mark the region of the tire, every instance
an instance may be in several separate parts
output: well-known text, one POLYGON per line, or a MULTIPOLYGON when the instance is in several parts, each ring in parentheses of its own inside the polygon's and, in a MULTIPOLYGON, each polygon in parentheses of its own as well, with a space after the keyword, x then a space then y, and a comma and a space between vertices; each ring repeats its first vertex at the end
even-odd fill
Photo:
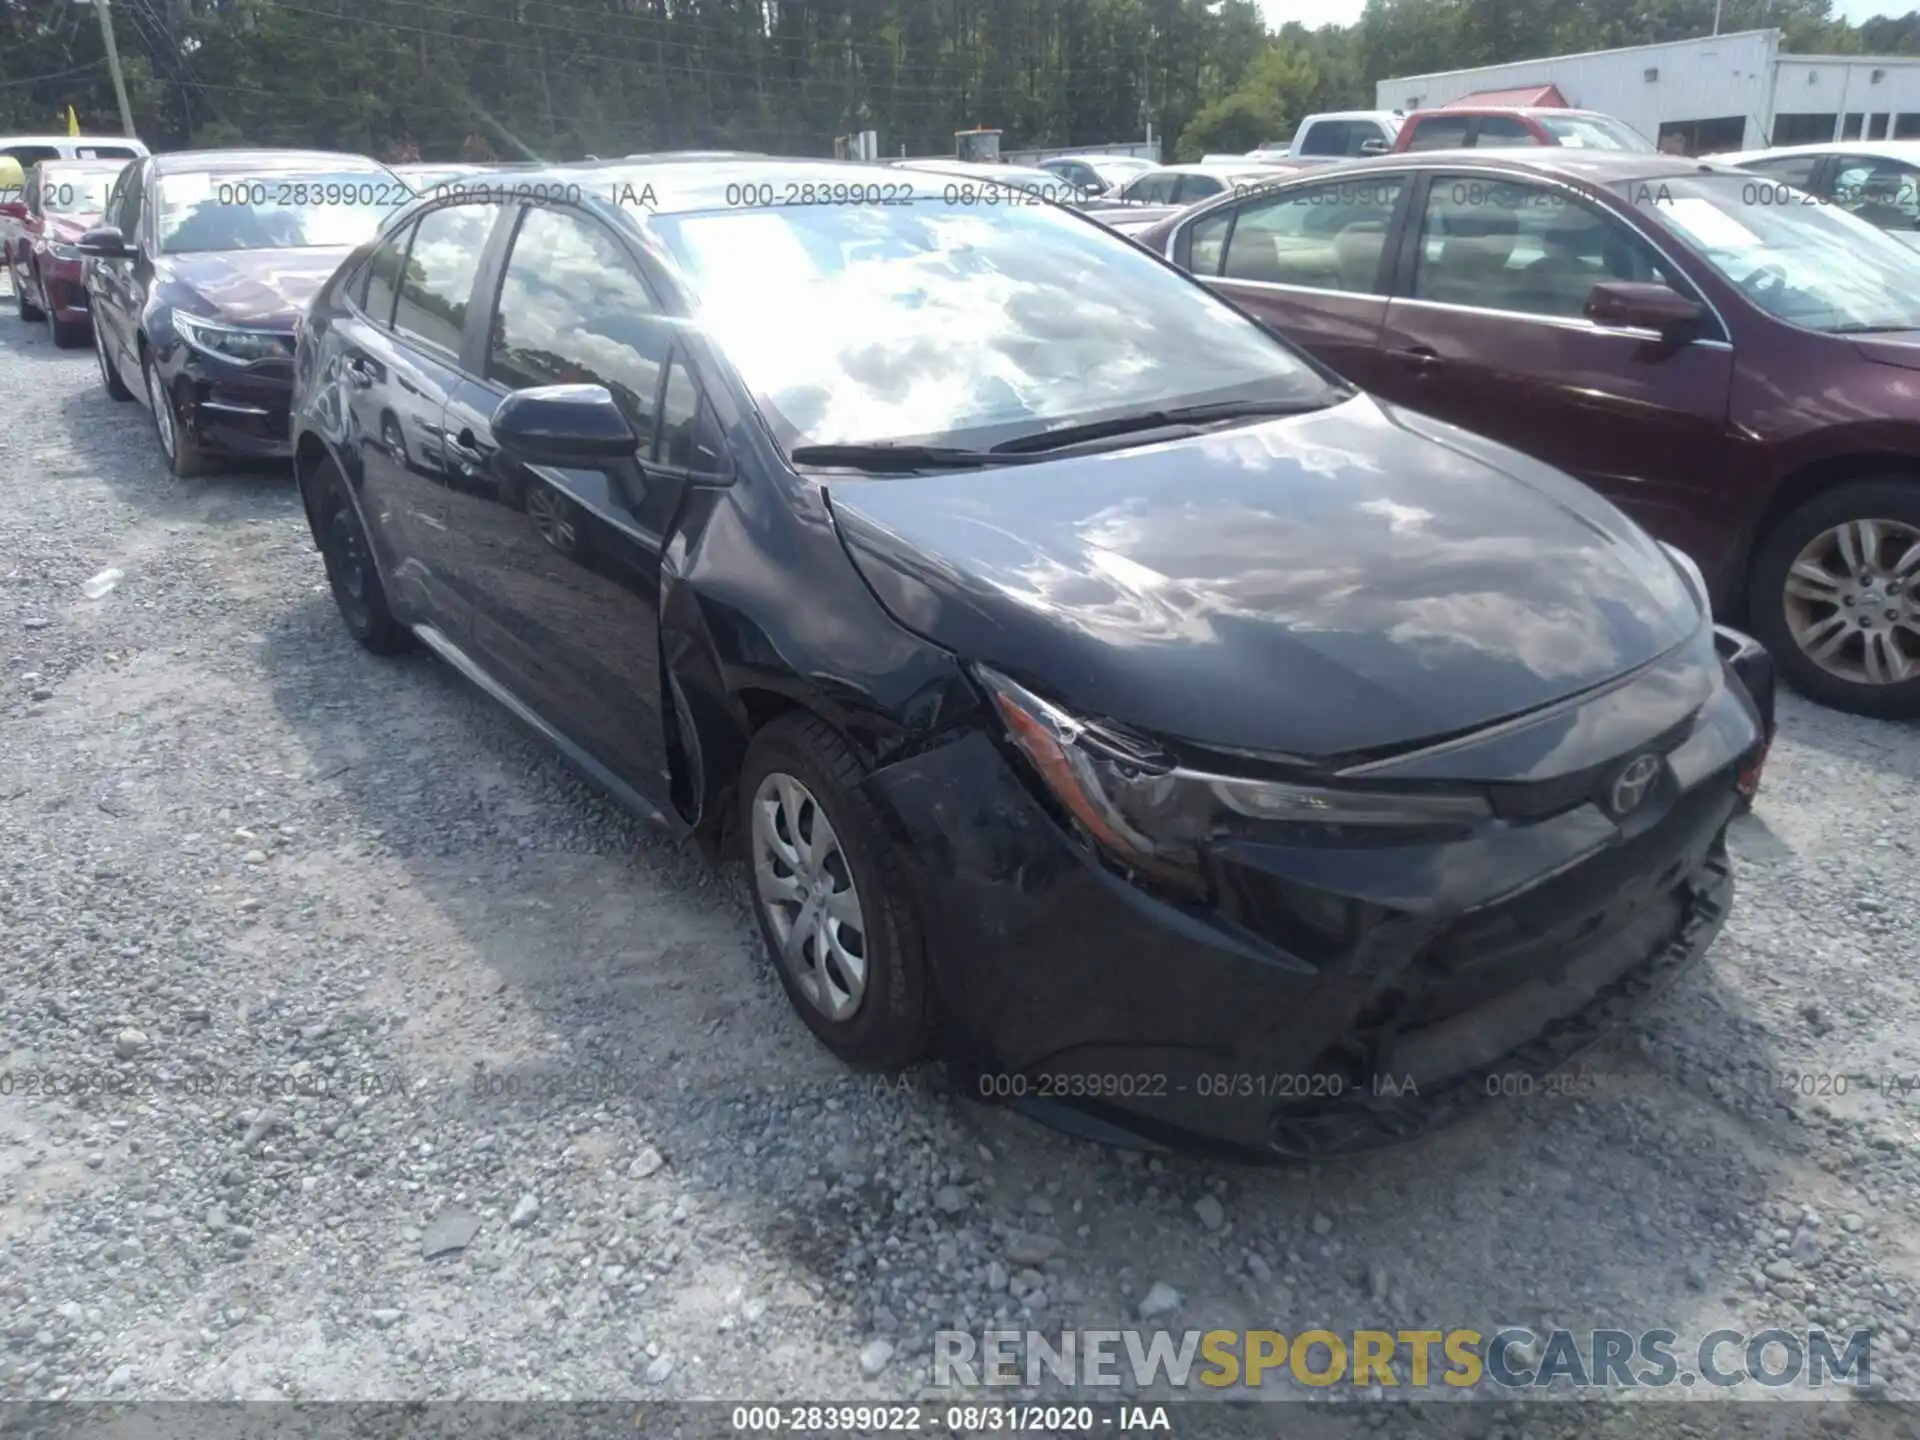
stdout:
POLYGON ((322 487, 318 531, 329 584, 344 625, 357 642, 372 654, 387 656, 409 651, 416 644, 413 632, 393 617, 358 514, 341 490, 337 471, 329 463, 322 466, 312 482, 322 487))
POLYGON ((778 718, 757 732, 748 749, 738 786, 739 832, 744 840, 755 912, 771 960, 792 1005, 816 1037, 841 1060, 859 1069, 888 1070, 908 1067, 932 1053, 936 1009, 920 927, 895 851, 862 785, 864 769, 846 742, 820 718, 799 712, 778 718), (823 894, 826 885, 836 897, 852 894, 857 926, 825 907, 814 911, 818 924, 795 924, 812 910, 813 901, 795 897, 823 894), (831 832, 831 845, 816 868, 790 865, 781 853, 801 859, 823 816, 831 832), (865 968, 855 996, 845 959, 856 951, 865 968), (840 956, 819 953, 829 925, 840 956), (783 939, 798 934, 791 960, 783 939), (781 872, 801 886, 782 885, 781 872))
POLYGON ((58 348, 71 350, 87 346, 91 337, 91 325, 89 321, 64 321, 54 316, 50 317, 53 341, 58 348))
POLYGON ((213 464, 181 424, 170 393, 165 389, 151 355, 142 353, 142 367, 148 402, 158 442, 171 471, 176 477, 186 479, 204 475, 213 468, 213 464))
POLYGON ((115 364, 108 356, 106 333, 99 325, 92 326, 95 350, 104 388, 114 401, 129 402, 135 399, 133 393, 124 383, 115 364))
POLYGON ((15 294, 17 314, 22 321, 35 322, 46 318, 45 311, 29 302, 26 297, 24 284, 16 273, 9 276, 15 294))
POLYGON ((1775 523, 1758 548, 1748 577, 1751 628, 1772 653, 1783 677, 1805 696, 1845 712, 1887 719, 1920 717, 1920 548, 1920 479, 1886 476, 1853 482, 1815 496, 1775 523), (1898 562, 1910 550, 1917 558, 1902 570, 1898 562))

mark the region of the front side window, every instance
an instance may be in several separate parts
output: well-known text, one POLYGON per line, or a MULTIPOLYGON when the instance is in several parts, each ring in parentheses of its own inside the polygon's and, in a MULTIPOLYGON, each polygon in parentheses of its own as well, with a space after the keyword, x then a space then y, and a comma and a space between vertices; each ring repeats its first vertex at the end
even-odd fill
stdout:
POLYGON ((1652 248, 1620 222, 1594 206, 1558 191, 1525 184, 1436 176, 1430 184, 1412 298, 1476 308, 1564 318, 1581 318, 1594 284, 1608 280, 1666 284, 1673 282, 1652 248))
POLYGON ((500 206, 484 203, 450 204, 428 212, 415 224, 393 311, 392 327, 397 333, 425 342, 453 355, 458 355, 475 282, 500 206))
POLYGON ((389 212, 414 198, 411 190, 386 170, 244 172, 237 171, 181 171, 163 175, 156 186, 158 239, 162 252, 171 254, 253 249, 332 247, 352 248, 371 238, 389 212))
POLYGON ((1226 188, 1224 182, 1214 176, 1194 174, 1188 174, 1182 178, 1177 191, 1177 203, 1186 204, 1219 194, 1226 188))
POLYGON ((1365 293, 1379 293, 1378 279, 1389 226, 1405 183, 1399 176, 1331 183, 1243 204, 1226 242, 1224 263, 1217 273, 1228 279, 1365 293))
POLYGON ((136 244, 143 215, 148 167, 140 164, 129 165, 124 177, 124 186, 120 192, 118 219, 112 223, 116 224, 129 244, 136 244))
POLYGON ((1477 148, 1509 148, 1537 146, 1543 143, 1534 131, 1519 118, 1512 116, 1486 116, 1481 119, 1475 144, 1477 148))
POLYGON ((573 212, 545 206, 526 209, 504 272, 489 348, 488 377, 515 389, 558 384, 597 384, 609 389, 639 437, 654 434, 662 370, 672 338, 634 261, 603 224, 573 212))
POLYGON ((1900 232, 1920 231, 1920 170, 1903 162, 1883 157, 1846 157, 1840 160, 1832 184, 1832 200, 1840 207, 1882 230, 1900 232))
POLYGON ((1354 127, 1347 121, 1324 120, 1311 125, 1300 149, 1301 155, 1319 155, 1338 156, 1358 153, 1357 148, 1349 148, 1349 139, 1354 127))
POLYGON ((1809 204, 1806 195, 1780 184, 1739 172, 1619 185, 1629 201, 1683 241, 1755 306, 1786 323, 1826 333, 1874 333, 1920 329, 1920 256, 1895 239, 1834 205, 1809 204))
POLYGON ((694 289, 699 321, 754 394, 784 445, 862 444, 912 440, 976 447, 1053 427, 1170 406, 1250 399, 1324 404, 1340 393, 1309 362, 1204 288, 1112 233, 1045 205, 988 210, 925 197, 903 206, 792 207, 658 216, 650 226, 671 249, 694 289))
POLYGON ((727 468, 719 424, 692 370, 681 356, 676 356, 668 371, 661 399, 659 433, 655 460, 659 464, 695 474, 719 475, 727 468))
POLYGON ((1535 117, 1539 124, 1558 145, 1563 147, 1644 153, 1654 153, 1657 148, 1652 142, 1622 123, 1605 116, 1588 115, 1576 116, 1555 116, 1542 114, 1535 117))

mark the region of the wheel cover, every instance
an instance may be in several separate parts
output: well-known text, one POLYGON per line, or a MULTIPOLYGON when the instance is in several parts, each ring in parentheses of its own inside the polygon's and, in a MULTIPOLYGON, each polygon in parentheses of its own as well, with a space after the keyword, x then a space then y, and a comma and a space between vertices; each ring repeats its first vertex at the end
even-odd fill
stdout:
POLYGON ((148 396, 160 442, 170 461, 176 454, 175 423, 170 401, 164 391, 155 368, 150 361, 145 368, 148 396))
POLYGON ((847 1021, 860 1009, 866 986, 868 957, 862 908, 848 859, 823 808, 803 782, 777 770, 767 775, 758 788, 752 806, 752 852, 757 895, 775 936, 778 958, 801 993, 818 1012, 834 1021, 847 1021))
POLYGON ((329 526, 326 559, 329 575, 337 600, 350 622, 357 626, 364 625, 370 613, 368 576, 370 559, 364 540, 352 517, 343 510, 336 510, 329 526))
POLYGON ((577 534, 566 502, 541 485, 530 490, 527 501, 527 513, 536 530, 549 545, 563 553, 570 553, 577 543, 577 534))
POLYGON ((1822 532, 1807 543, 1789 570, 1782 599, 1789 632, 1802 652, 1824 671, 1849 682, 1875 686, 1897 684, 1920 676, 1920 528, 1886 519, 1855 519, 1822 532))

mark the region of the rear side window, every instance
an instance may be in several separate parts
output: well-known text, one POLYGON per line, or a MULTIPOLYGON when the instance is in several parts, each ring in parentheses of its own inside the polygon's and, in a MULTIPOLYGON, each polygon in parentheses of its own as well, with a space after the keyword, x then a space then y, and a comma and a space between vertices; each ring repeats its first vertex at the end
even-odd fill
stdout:
POLYGON ((1413 132, 1407 147, 1410 151, 1465 147, 1469 121, 1465 116, 1438 116, 1411 121, 1413 132))
POLYGON ((1781 157, 1753 162, 1744 167, 1778 182, 1805 191, 1811 191, 1813 176, 1825 157, 1818 154, 1781 157))
POLYGON ((1168 204, 1173 202, 1181 177, 1176 174, 1152 172, 1129 183, 1123 193, 1125 199, 1150 204, 1168 204))
POLYGON ((1224 183, 1214 176, 1190 174, 1182 178, 1177 193, 1177 203, 1186 204, 1221 193, 1225 188, 1224 183))
POLYGON ((74 158, 87 159, 130 159, 139 158, 139 152, 123 146, 107 145, 79 145, 74 148, 74 158))
POLYGON ((23 171, 45 160, 60 158, 60 152, 56 147, 33 145, 18 145, 9 147, 0 147, 0 156, 10 157, 17 161, 23 171))
POLYGON ((490 203, 453 204, 430 212, 417 223, 401 276, 392 322, 395 332, 457 355, 474 284, 499 207, 490 203))
POLYGON ((1227 241, 1222 276, 1228 279, 1362 293, 1379 293, 1378 278, 1389 228, 1404 182, 1393 177, 1316 186, 1244 205, 1227 241))
POLYGON ((670 334, 634 261, 609 231, 597 221, 557 207, 541 206, 526 209, 503 276, 488 356, 488 377, 515 389, 557 384, 599 384, 611 392, 639 437, 654 434, 670 334))
POLYGON ((392 324, 406 254, 415 228, 410 224, 383 244, 368 261, 355 288, 354 299, 368 318, 384 328, 392 324))
POLYGON ((1832 199, 1842 208, 1883 230, 1910 232, 1920 230, 1920 171, 1899 161, 1882 157, 1847 157, 1839 160, 1832 182, 1832 199))
POLYGON ((1537 146, 1542 143, 1537 135, 1522 120, 1512 116, 1486 116, 1481 118, 1475 142, 1476 148, 1507 148, 1537 146))

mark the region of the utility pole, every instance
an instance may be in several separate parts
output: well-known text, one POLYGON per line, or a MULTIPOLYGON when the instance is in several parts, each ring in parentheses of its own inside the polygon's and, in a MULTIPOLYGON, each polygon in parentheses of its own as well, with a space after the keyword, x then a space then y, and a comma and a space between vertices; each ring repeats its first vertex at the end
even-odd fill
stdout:
MULTIPOLYGON (((108 0, 92 0, 100 21, 105 49, 116 93, 124 134, 133 139, 136 135, 123 75, 117 51, 108 0)), ((76 0, 77 4, 86 0, 76 0)))
POLYGON ((1722 6, 1722 0, 1715 0, 1713 28, 1712 32, 1715 37, 1720 33, 1722 6))

